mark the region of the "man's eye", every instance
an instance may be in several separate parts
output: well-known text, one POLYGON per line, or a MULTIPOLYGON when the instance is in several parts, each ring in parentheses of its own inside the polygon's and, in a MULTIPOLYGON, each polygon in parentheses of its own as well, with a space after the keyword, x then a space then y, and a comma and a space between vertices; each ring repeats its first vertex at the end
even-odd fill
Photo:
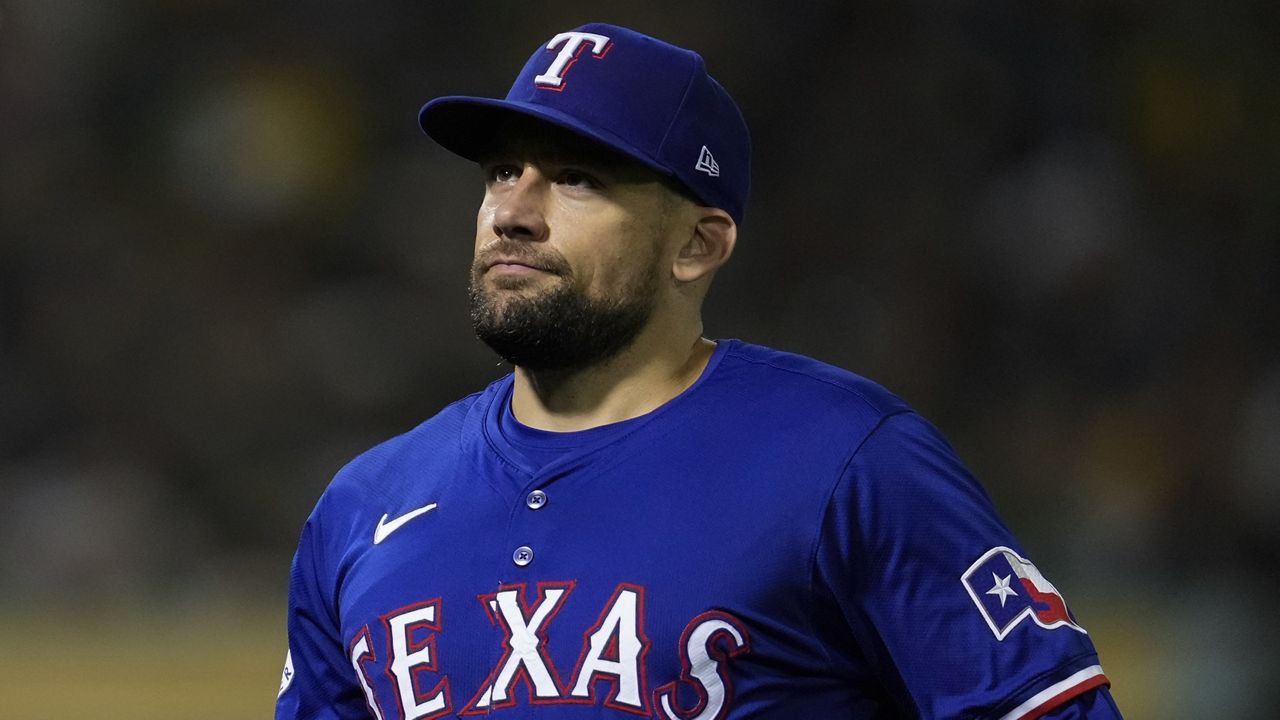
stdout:
POLYGON ((497 182, 509 182, 518 178, 518 171, 514 166, 506 165, 496 165, 490 169, 488 175, 490 180, 497 182))
POLYGON ((592 188, 597 186, 596 182, 588 175, 580 171, 574 170, 566 170, 561 175, 560 182, 565 185, 573 187, 592 188))

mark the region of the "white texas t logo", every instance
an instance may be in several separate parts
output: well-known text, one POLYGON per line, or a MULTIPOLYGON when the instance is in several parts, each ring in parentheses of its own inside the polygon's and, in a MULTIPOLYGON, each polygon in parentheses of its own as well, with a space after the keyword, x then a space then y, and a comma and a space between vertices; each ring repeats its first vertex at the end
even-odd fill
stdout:
POLYGON ((591 43, 593 56, 604 57, 610 46, 608 37, 597 34, 573 31, 557 34, 547 45, 547 50, 553 50, 560 46, 559 53, 546 71, 533 79, 536 85, 548 88, 560 89, 564 81, 563 75, 577 58, 585 43, 591 43))

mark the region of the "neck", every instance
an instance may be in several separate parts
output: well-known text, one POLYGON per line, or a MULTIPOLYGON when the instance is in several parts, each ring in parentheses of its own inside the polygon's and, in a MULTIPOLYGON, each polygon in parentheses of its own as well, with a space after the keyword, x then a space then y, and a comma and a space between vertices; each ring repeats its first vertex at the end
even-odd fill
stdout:
POLYGON ((701 324, 689 332, 673 335, 681 340, 672 341, 673 334, 650 327, 641 332, 633 343, 617 355, 598 365, 571 371, 531 371, 516 367, 512 400, 512 412, 519 421, 534 428, 562 432, 577 431, 634 418, 656 409, 681 393, 696 381, 710 360, 716 343, 701 337, 701 324))

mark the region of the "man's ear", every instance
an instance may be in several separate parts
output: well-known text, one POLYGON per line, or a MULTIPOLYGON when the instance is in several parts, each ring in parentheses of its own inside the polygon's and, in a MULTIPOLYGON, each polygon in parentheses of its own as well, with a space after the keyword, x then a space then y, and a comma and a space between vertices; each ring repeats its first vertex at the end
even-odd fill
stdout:
POLYGON ((717 208, 701 207, 692 233, 680 250, 673 264, 673 276, 678 282, 687 283, 696 281, 712 274, 730 258, 736 243, 737 230, 735 221, 724 211, 717 208))

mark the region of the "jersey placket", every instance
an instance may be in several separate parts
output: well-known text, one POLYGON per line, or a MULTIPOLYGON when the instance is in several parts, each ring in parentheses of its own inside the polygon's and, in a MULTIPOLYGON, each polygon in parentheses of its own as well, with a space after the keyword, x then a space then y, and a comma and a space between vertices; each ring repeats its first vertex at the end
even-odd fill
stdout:
POLYGON ((573 582, 550 582, 538 566, 548 559, 546 540, 552 535, 548 522, 552 492, 547 489, 566 474, 563 470, 556 474, 531 476, 514 497, 509 495, 509 518, 502 541, 505 552, 499 555, 497 571, 498 581, 492 593, 480 597, 495 632, 491 653, 492 670, 466 708, 468 713, 487 712, 526 702, 547 702, 559 699, 564 689, 554 661, 549 658, 546 635, 551 621, 572 590, 573 582))

